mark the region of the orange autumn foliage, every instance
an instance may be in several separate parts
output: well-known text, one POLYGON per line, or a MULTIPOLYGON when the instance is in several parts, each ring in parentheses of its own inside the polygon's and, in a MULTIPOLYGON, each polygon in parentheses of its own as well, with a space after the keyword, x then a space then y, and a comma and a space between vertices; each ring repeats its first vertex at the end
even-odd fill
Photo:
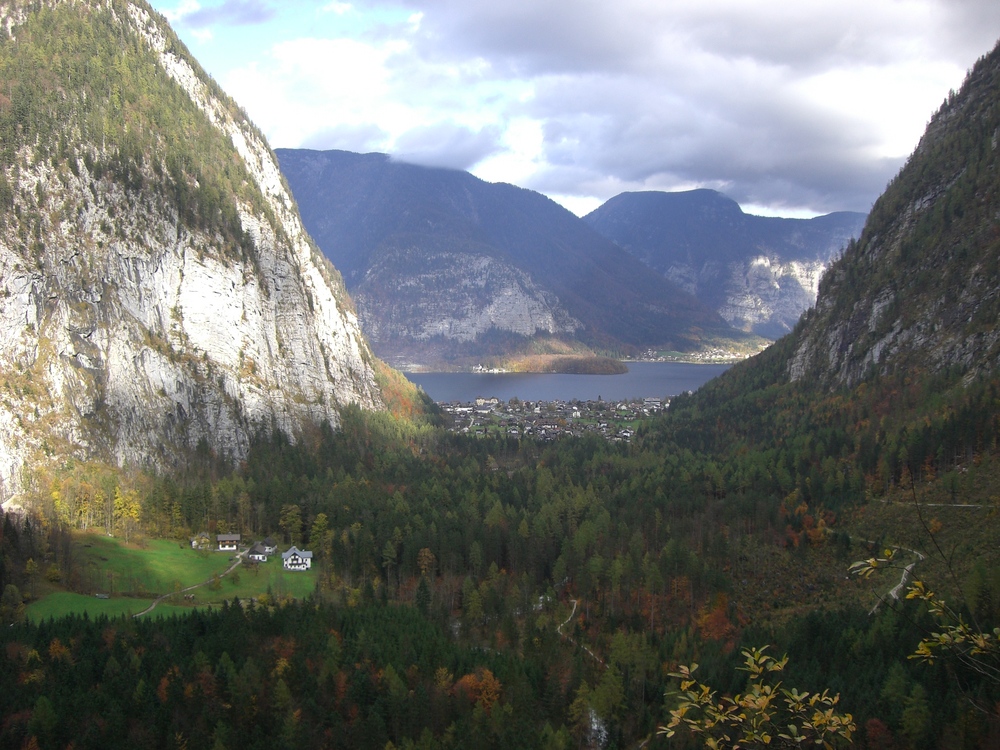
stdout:
POLYGON ((718 594, 712 607, 703 609, 698 617, 697 623, 700 633, 704 638, 717 641, 728 641, 735 637, 737 630, 735 626, 730 620, 727 613, 729 602, 727 597, 723 594, 718 594))
POLYGON ((54 638, 51 642, 48 651, 49 658, 53 661, 63 660, 68 663, 72 663, 71 655, 69 650, 58 638, 54 638))
POLYGON ((499 698, 502 687, 500 682, 489 669, 479 668, 473 673, 467 674, 459 679, 451 689, 456 698, 462 698, 472 703, 479 703, 488 713, 499 698))

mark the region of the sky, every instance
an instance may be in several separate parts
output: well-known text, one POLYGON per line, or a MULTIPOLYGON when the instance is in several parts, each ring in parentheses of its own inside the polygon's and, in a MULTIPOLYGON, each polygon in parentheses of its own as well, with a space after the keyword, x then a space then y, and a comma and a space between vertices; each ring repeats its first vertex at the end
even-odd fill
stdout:
POLYGON ((465 170, 489 182, 508 182, 543 193, 581 216, 623 191, 713 188, 738 201, 751 214, 807 217, 839 210, 867 211, 917 144, 930 117, 978 59, 1000 39, 1000 2, 994 0, 487 0, 152 0, 202 65, 263 129, 272 147, 387 152, 400 161, 465 170))

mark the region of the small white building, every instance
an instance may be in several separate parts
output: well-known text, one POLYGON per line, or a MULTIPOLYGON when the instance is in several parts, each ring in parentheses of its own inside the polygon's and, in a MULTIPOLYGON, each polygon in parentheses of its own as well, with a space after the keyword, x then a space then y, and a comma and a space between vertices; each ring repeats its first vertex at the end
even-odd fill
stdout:
POLYGON ((310 569, 313 555, 312 551, 302 551, 293 546, 287 551, 282 553, 283 567, 287 570, 291 570, 302 571, 310 569))
POLYGON ((258 542, 249 549, 247 553, 247 558, 252 561, 257 562, 267 562, 267 554, 261 542, 258 542))
POLYGON ((237 551, 241 538, 241 534, 217 534, 218 551, 237 551))

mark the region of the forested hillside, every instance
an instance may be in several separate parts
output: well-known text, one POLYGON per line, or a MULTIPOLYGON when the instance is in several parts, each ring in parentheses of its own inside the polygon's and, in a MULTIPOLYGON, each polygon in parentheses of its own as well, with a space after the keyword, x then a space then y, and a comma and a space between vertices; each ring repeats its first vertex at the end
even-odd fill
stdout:
MULTIPOLYGON (((888 576, 866 583, 845 579, 851 561, 872 555, 867 539, 931 551, 909 507, 912 486, 923 500, 986 504, 974 510, 935 509, 941 543, 956 551, 957 589, 932 561, 924 568, 987 622, 996 621, 998 536, 989 498, 996 494, 996 419, 982 408, 1000 396, 1000 382, 972 392, 943 434, 950 456, 916 479, 901 465, 897 475, 867 475, 851 420, 882 422, 873 448, 879 455, 906 435, 907 419, 921 421, 920 393, 896 383, 882 384, 825 431, 816 428, 845 405, 845 396, 816 399, 816 392, 773 390, 766 405, 774 420, 757 433, 740 417, 762 406, 681 398, 672 417, 649 425, 634 448, 594 440, 565 440, 547 446, 526 441, 471 440, 356 412, 346 415, 341 431, 321 433, 310 446, 290 444, 279 435, 259 437, 243 472, 213 479, 211 461, 185 480, 150 479, 129 487, 111 473, 78 465, 57 479, 36 502, 42 518, 29 528, 6 518, 4 586, 9 599, 29 593, 34 578, 54 564, 62 586, 86 592, 88 574, 76 564, 70 528, 82 529, 88 508, 108 508, 107 500, 137 490, 143 533, 178 537, 183 545, 195 529, 239 530, 314 549, 321 572, 316 596, 347 649, 364 648, 348 640, 357 636, 377 650, 391 633, 350 636, 336 624, 341 617, 415 617, 413 656, 372 652, 371 663, 327 658, 331 630, 309 630, 303 623, 314 607, 269 597, 257 602, 244 627, 285 639, 288 697, 263 689, 255 704, 271 718, 301 712, 301 723, 267 719, 309 746, 322 746, 329 721, 347 747, 363 735, 404 746, 461 747, 477 736, 487 746, 510 747, 509 721, 490 723, 491 711, 513 712, 519 747, 596 745, 595 725, 621 747, 650 735, 661 723, 670 670, 697 661, 701 677, 726 690, 740 689, 737 654, 741 646, 769 644, 791 655, 787 683, 803 689, 834 689, 860 725, 897 736, 897 747, 934 746, 934 737, 963 736, 971 747, 989 747, 989 719, 966 711, 965 684, 949 681, 950 664, 927 667, 907 660, 931 621, 913 603, 867 613, 895 582, 888 576), (464 696, 463 674, 482 682, 487 668, 500 683, 492 711, 464 696), (393 703, 394 675, 438 708, 415 715, 393 703), (906 698, 924 714, 906 724, 895 702, 906 698), (449 644, 433 665, 420 659, 438 638, 449 644), (733 425, 711 433, 698 426, 707 418, 733 425), (375 609, 415 611, 376 615, 375 609)), ((248 652, 210 617, 186 623, 141 624, 131 649, 156 637, 190 644, 121 672, 124 679, 165 686, 166 697, 120 702, 117 728, 140 734, 153 724, 157 738, 180 735, 194 748, 219 735, 250 743, 256 726, 230 699, 218 665, 227 651, 237 672, 272 674, 286 669, 248 652), (191 697, 215 690, 230 708, 191 697)), ((85 645, 111 630, 131 633, 135 625, 78 621, 74 624, 6 628, 8 667, 31 689, 5 693, 12 717, 4 736, 17 743, 37 732, 46 701, 77 722, 103 702, 84 708, 76 691, 61 691, 68 669, 85 681, 124 664, 115 645, 85 657, 85 645)), ((122 534, 128 517, 113 512, 91 516, 102 532, 122 534)), ((979 678, 972 689, 988 698, 996 688, 979 678)), ((93 738, 113 737, 98 721, 93 738)))
POLYGON ((861 238, 851 245, 823 279, 816 308, 800 331, 789 371, 793 379, 818 377, 830 383, 853 385, 870 375, 902 369, 940 371, 958 367, 971 374, 995 370, 1000 362, 1000 294, 1000 228, 996 214, 1000 194, 1000 50, 995 49, 976 64, 959 93, 951 95, 933 117, 915 152, 873 207, 861 238))
POLYGON ((697 679, 725 694, 747 690, 743 648, 769 646, 767 653, 789 657, 781 677, 784 689, 839 697, 835 711, 850 715, 854 748, 909 750, 998 747, 1000 620, 1000 379, 991 345, 996 328, 975 311, 994 305, 998 211, 987 168, 980 169, 973 205, 947 196, 992 155, 1000 51, 984 58, 934 121, 920 150, 892 184, 935 186, 942 224, 914 217, 892 189, 877 206, 865 235, 837 267, 840 275, 825 286, 817 310, 786 338, 640 426, 630 445, 591 438, 542 441, 455 436, 435 426, 433 413, 404 418, 346 405, 336 428, 322 424, 292 439, 276 424, 254 431, 238 468, 204 442, 176 471, 123 471, 112 463, 66 459, 35 473, 24 495, 26 515, 6 513, 0 526, 0 745, 7 747, 119 747, 692 748, 706 746, 703 737, 659 733, 679 704, 682 668, 697 663, 697 679), (312 597, 298 602, 277 588, 247 601, 164 619, 70 617, 34 623, 28 610, 48 593, 100 594, 82 553, 93 534, 118 536, 140 555, 146 537, 172 538, 191 556, 190 537, 200 531, 274 537, 314 553, 317 585, 312 597), (803 347, 852 320, 855 293, 879 299, 879 283, 892 288, 899 314, 942 324, 908 350, 886 344, 857 378, 816 354, 801 371, 803 347), (940 280, 967 280, 961 288, 921 286, 909 260, 928 258, 940 280), (878 258, 877 235, 911 225, 925 228, 878 258), (912 564, 927 593, 906 599, 901 568, 912 564), (946 226, 963 226, 964 256, 946 226), (942 346, 960 341, 956 330, 976 335, 968 346, 942 346))
POLYGON ((235 461, 245 456, 251 435, 259 424, 275 424, 296 437, 307 423, 337 422, 339 407, 352 402, 371 409, 384 408, 379 382, 389 376, 368 350, 340 277, 310 242, 262 135, 191 57, 164 21, 143 2, 17 2, 0 4, 0 386, 0 501, 9 502, 30 486, 33 471, 74 458, 167 469, 182 465, 200 444, 235 461))

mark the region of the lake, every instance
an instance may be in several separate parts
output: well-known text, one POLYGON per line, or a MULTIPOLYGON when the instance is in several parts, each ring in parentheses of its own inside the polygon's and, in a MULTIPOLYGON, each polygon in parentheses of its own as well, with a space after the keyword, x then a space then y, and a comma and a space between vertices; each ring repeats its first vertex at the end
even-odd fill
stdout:
POLYGON ((670 362, 628 362, 629 373, 614 375, 535 374, 515 373, 404 373, 409 380, 419 386, 436 402, 471 402, 480 397, 487 398, 496 397, 504 402, 516 397, 523 401, 590 400, 616 400, 651 397, 666 397, 697 389, 703 384, 728 369, 730 365, 693 364, 670 362))

